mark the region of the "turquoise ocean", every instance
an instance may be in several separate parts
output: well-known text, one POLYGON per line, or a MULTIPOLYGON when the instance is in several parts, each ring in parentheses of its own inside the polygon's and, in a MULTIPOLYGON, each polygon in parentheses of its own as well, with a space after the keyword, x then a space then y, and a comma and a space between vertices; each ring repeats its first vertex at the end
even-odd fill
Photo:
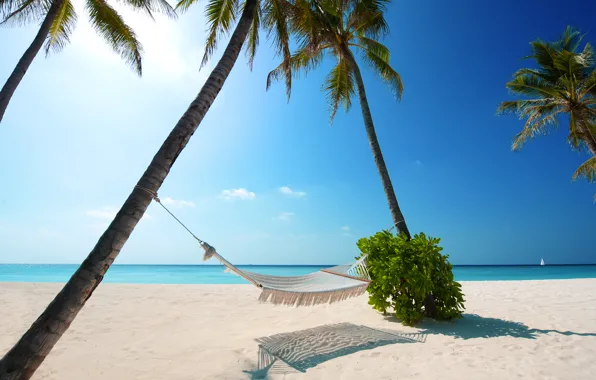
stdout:
MULTIPOLYGON (((220 265, 113 265, 104 278, 105 283, 152 284, 244 284, 249 283, 238 276, 224 272, 224 267, 220 265)), ((596 278, 596 265, 548 265, 544 266, 454 266, 454 274, 457 281, 488 281, 564 279, 583 278, 596 278)), ((0 282, 66 282, 79 265, 69 265, 53 264, 49 265, 35 264, 0 264, 0 282)), ((288 276, 308 274, 330 266, 280 266, 240 265, 241 269, 267 274, 288 276)))

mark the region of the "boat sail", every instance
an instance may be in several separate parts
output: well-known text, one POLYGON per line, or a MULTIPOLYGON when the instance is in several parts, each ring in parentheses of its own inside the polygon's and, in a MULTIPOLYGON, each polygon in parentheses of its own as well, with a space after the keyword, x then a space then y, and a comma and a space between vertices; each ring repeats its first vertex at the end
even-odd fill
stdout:
POLYGON ((542 257, 541 260, 540 265, 543 266, 545 265, 544 259, 542 257))

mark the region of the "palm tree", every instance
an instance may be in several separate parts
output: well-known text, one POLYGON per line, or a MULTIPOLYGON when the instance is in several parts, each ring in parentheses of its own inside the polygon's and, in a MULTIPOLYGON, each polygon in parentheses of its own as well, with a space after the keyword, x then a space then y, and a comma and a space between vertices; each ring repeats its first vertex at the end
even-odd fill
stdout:
MULTIPOLYGON (((596 157, 596 64, 593 47, 587 42, 580 52, 582 36, 578 30, 568 26, 559 40, 552 42, 538 40, 531 42, 532 54, 528 58, 534 59, 538 68, 523 68, 514 73, 513 79, 505 85, 514 94, 530 98, 503 102, 498 108, 498 114, 513 113, 526 120, 523 130, 515 136, 512 146, 512 150, 518 150, 531 138, 549 133, 551 126, 557 126, 559 115, 567 115, 569 119, 569 133, 567 139, 572 148, 578 150, 588 150, 596 157)), ((584 176, 589 180, 596 178, 596 161, 592 158, 580 166, 572 178, 584 176)))
MULTIPOLYGON (((395 227, 399 233, 403 233, 410 239, 410 233, 398 203, 376 134, 360 69, 352 50, 359 50, 366 63, 389 85, 397 99, 401 99, 403 88, 400 76, 389 64, 390 53, 387 47, 376 40, 387 35, 389 30, 384 17, 385 6, 391 0, 296 0, 291 7, 290 31, 298 39, 298 49, 290 56, 289 63, 292 71, 306 73, 315 68, 322 62, 325 53, 331 54, 337 62, 327 77, 324 86, 330 106, 330 117, 332 121, 340 105, 344 105, 346 111, 350 109, 352 97, 357 90, 367 134, 376 166, 380 175, 395 227)), ((284 68, 289 62, 284 62, 268 74, 267 88, 285 72, 284 68)))
MULTIPOLYGON (((43 20, 38 32, 32 42, 18 62, 15 68, 0 91, 0 123, 13 95, 29 67, 45 43, 45 51, 46 55, 52 50, 57 53, 69 42, 70 36, 75 27, 77 16, 73 6, 70 0, 0 0, 0 25, 28 23, 43 20)), ((118 13, 104 0, 85 0, 85 7, 93 27, 122 58, 140 75, 142 71, 142 47, 133 30, 129 27, 118 13)), ((153 12, 161 12, 171 17, 175 17, 175 13, 166 0, 123 0, 126 5, 146 13, 152 18, 153 12)))
MULTIPOLYGON (((249 62, 253 60, 257 45, 261 14, 263 14, 263 24, 275 41, 281 54, 289 54, 288 42, 282 1, 270 0, 263 3, 259 0, 246 0, 241 4, 239 0, 210 0, 207 6, 207 14, 210 24, 210 29, 204 61, 212 55, 217 41, 221 35, 231 29, 241 7, 241 15, 220 60, 211 72, 196 98, 191 103, 162 145, 111 223, 81 265, 49 305, 16 344, 0 361, 0 380, 22 380, 30 378, 69 326, 101 281, 128 239, 162 184, 176 160, 196 130, 223 86, 234 65, 247 38, 249 62)), ((195 0, 183 0, 177 8, 187 9, 195 0)))

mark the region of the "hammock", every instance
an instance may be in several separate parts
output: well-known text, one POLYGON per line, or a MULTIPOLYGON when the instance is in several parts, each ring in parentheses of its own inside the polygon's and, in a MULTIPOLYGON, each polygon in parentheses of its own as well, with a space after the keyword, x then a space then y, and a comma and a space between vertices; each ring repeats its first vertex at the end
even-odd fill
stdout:
POLYGON ((259 301, 294 306, 308 306, 325 303, 333 303, 364 294, 370 282, 370 278, 366 266, 366 257, 361 258, 351 265, 340 265, 318 271, 310 274, 299 276, 279 276, 262 274, 239 269, 217 253, 215 249, 205 242, 199 241, 205 252, 203 259, 205 261, 213 257, 226 267, 226 271, 234 273, 262 289, 259 301))
POLYGON ((160 200, 157 193, 146 188, 136 185, 135 187, 145 191, 183 227, 196 239, 205 251, 203 262, 214 257, 228 269, 225 270, 236 274, 263 290, 259 298, 261 302, 271 302, 275 304, 302 306, 307 306, 325 303, 333 303, 364 294, 370 282, 370 277, 366 267, 366 255, 352 264, 336 266, 306 275, 300 276, 278 276, 262 274, 242 270, 233 265, 216 252, 212 246, 200 239, 173 214, 160 200))

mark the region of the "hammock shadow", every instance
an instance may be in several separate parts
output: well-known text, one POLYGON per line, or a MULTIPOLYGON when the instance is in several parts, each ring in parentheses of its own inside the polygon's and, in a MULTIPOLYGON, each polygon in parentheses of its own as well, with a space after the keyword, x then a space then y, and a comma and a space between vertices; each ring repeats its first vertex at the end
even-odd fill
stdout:
MULTIPOLYGON (((568 336, 587 336, 596 337, 596 333, 581 333, 569 331, 564 331, 545 329, 547 330, 531 328, 523 323, 496 318, 483 317, 476 314, 464 314, 462 318, 456 321, 448 322, 441 322, 430 320, 425 320, 418 326, 423 334, 434 335, 443 335, 450 336, 461 339, 488 338, 504 337, 507 336, 526 339, 535 339, 540 335, 552 333, 556 333, 568 336)), ((395 317, 386 317, 386 319, 395 322, 399 322, 395 317)))
POLYGON ((259 355, 257 368, 253 370, 246 370, 242 372, 249 374, 251 379, 266 379, 270 373, 281 373, 304 372, 308 369, 330 360, 364 350, 369 350, 390 344, 423 342, 427 339, 425 334, 415 333, 401 333, 396 331, 376 329, 365 326, 348 323, 341 323, 333 325, 325 325, 310 329, 275 335, 256 339, 259 344, 259 355))

